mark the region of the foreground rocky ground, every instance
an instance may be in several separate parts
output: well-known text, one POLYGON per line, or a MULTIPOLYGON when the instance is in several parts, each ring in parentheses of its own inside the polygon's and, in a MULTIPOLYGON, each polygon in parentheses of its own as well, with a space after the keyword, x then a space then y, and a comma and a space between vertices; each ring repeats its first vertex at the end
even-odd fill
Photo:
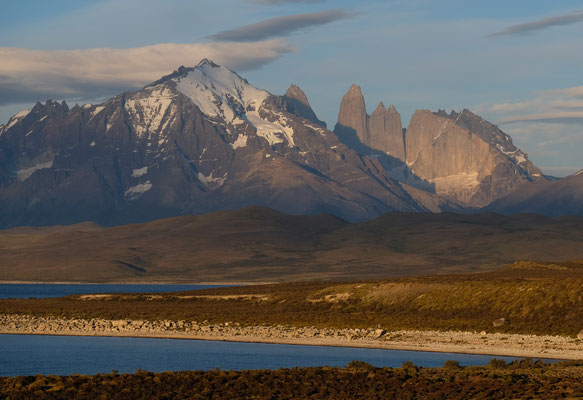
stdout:
POLYGON ((266 325, 246 326, 228 322, 217 324, 210 324, 206 322, 162 320, 158 321, 136 320, 80 319, 69 319, 23 315, 0 315, 0 334, 34 334, 57 335, 101 336, 156 337, 189 339, 317 345, 380 348, 515 356, 566 359, 583 359, 583 344, 582 340, 561 336, 544 336, 479 332, 401 330, 395 331, 387 331, 381 327, 356 329, 329 329, 312 327, 270 326, 266 325))
POLYGON ((266 370, 224 371, 218 370, 153 373, 144 371, 137 371, 133 374, 111 374, 59 376, 0 377, 0 398, 21 399, 210 399, 444 399, 577 399, 583 397, 583 362, 566 362, 555 364, 548 364, 530 359, 515 361, 510 364, 494 359, 486 367, 461 367, 454 361, 446 361, 443 368, 420 368, 409 362, 403 364, 401 368, 376 368, 363 362, 353 361, 344 368, 319 367, 266 370))

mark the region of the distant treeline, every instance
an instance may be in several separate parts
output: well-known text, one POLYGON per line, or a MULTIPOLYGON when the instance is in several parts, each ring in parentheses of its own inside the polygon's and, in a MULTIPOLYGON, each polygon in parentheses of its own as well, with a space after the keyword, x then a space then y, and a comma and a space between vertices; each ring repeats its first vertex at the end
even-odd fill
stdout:
POLYGON ((583 397, 583 362, 567 362, 552 364, 526 359, 507 364, 503 361, 494 359, 486 367, 462 367, 455 361, 447 361, 443 368, 420 368, 409 362, 403 364, 402 368, 377 368, 363 362, 353 361, 344 368, 321 367, 266 370, 225 371, 220 370, 153 373, 139 370, 132 374, 120 374, 116 373, 91 375, 8 377, 0 378, 0 399, 207 399, 445 399, 470 399, 535 398, 555 399, 583 397))

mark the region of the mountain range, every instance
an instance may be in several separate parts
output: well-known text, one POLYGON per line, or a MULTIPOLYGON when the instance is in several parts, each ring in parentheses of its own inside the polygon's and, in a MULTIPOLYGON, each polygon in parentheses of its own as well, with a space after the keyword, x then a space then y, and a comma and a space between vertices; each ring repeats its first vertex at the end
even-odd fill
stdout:
MULTIPOLYGON (((87 220, 106 225, 117 225, 187 214, 197 214, 252 205, 265 206, 293 214, 330 213, 349 221, 363 221, 387 212, 474 211, 485 207, 498 212, 521 212, 524 203, 539 203, 547 188, 565 185, 568 179, 551 182, 499 128, 467 110, 456 112, 417 110, 405 131, 397 109, 380 104, 369 117, 360 87, 353 85, 343 98, 334 132, 316 116, 304 92, 293 84, 282 97, 257 88, 236 73, 205 59, 193 68, 181 68, 136 92, 123 93, 100 104, 70 107, 64 102, 47 101, 15 115, 0 130, 0 226, 71 224, 87 220)), ((573 201, 551 200, 536 212, 581 215, 581 184, 569 186, 580 196, 573 201), (552 204, 561 204, 560 213, 552 204)), ((555 196, 572 192, 552 189, 555 196)))

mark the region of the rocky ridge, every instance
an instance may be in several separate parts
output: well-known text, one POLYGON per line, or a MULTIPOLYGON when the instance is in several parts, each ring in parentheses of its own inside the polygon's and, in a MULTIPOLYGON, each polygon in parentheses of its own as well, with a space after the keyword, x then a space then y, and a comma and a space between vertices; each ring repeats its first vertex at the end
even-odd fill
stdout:
POLYGON ((193 68, 183 67, 135 92, 124 93, 98 105, 75 106, 49 101, 18 113, 0 128, 0 228, 25 225, 49 225, 93 221, 103 225, 119 225, 187 214, 200 214, 222 209, 236 209, 250 205, 264 206, 295 214, 331 213, 349 221, 366 220, 387 212, 461 212, 486 206, 516 190, 547 179, 512 142, 511 138, 495 126, 469 111, 453 112, 419 110, 413 116, 406 133, 395 106, 385 107, 382 101, 369 116, 360 86, 352 85, 342 100, 334 134, 316 116, 304 92, 293 84, 282 97, 257 88, 236 73, 205 59, 193 68))
POLYGON ((146 221, 171 216, 258 205, 298 214, 332 213, 348 220, 362 220, 390 211, 425 211, 424 207, 387 174, 378 160, 358 154, 345 146, 315 116, 304 93, 296 86, 291 86, 285 96, 276 96, 254 87, 236 73, 204 59, 194 68, 181 68, 138 91, 117 96, 99 105, 69 106, 50 101, 18 114, 0 131, 0 226, 68 224, 88 220, 107 225, 146 221))
POLYGON ((455 112, 420 110, 415 112, 405 133, 403 133, 400 116, 392 105, 387 110, 381 102, 370 116, 366 113, 364 97, 360 88, 353 84, 342 100, 335 132, 345 144, 362 154, 370 154, 379 157, 391 177, 412 188, 405 187, 411 194, 427 207, 441 209, 445 207, 480 208, 528 184, 547 180, 540 170, 528 160, 528 156, 514 145, 511 138, 497 127, 466 109, 459 113, 455 112), (435 195, 424 202, 418 190, 435 195), (445 203, 452 202, 454 206, 445 203))
POLYGON ((583 215, 583 170, 559 180, 544 182, 538 182, 537 184, 526 187, 522 190, 512 193, 488 205, 487 210, 504 214, 527 213, 534 213, 546 215, 552 217, 557 217, 563 215, 583 215))

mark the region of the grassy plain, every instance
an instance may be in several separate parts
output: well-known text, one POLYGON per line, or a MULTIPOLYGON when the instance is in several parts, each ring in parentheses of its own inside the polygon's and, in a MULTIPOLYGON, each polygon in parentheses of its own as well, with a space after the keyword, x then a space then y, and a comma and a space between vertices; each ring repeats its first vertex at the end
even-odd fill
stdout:
POLYGON ((231 287, 162 294, 122 294, 97 296, 75 295, 54 299, 22 299, 0 300, 0 313, 79 318, 170 320, 189 320, 212 323, 235 322, 245 326, 255 325, 314 326, 321 328, 373 328, 380 326, 388 330, 412 329, 423 330, 450 330, 563 335, 576 336, 583 328, 583 260, 558 263, 517 262, 495 272, 401 278, 373 281, 339 282, 303 282, 231 287), (493 326, 493 321, 505 319, 498 327, 493 326))

